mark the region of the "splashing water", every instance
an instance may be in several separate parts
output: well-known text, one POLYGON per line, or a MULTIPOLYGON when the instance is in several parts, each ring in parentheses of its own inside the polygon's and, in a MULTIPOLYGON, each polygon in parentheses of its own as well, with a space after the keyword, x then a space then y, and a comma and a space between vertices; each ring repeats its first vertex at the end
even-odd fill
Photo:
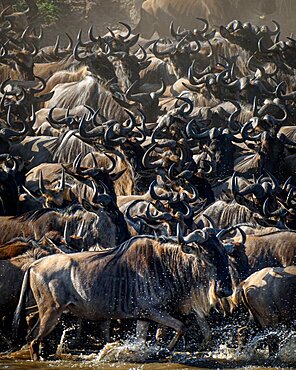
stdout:
POLYGON ((296 362, 296 332, 294 331, 287 334, 280 344, 279 352, 278 356, 280 360, 290 364, 295 364, 296 362))
POLYGON ((66 335, 67 333, 72 331, 76 329, 75 327, 69 327, 64 329, 60 339, 60 341, 57 347, 56 353, 57 355, 61 355, 61 354, 69 352, 69 350, 67 344, 66 335))
POLYGON ((94 360, 96 362, 127 362, 142 363, 147 362, 158 359, 164 359, 169 355, 169 351, 156 345, 152 345, 148 346, 142 343, 129 341, 125 342, 120 342, 119 341, 115 342, 106 344, 102 350, 99 353, 94 360))

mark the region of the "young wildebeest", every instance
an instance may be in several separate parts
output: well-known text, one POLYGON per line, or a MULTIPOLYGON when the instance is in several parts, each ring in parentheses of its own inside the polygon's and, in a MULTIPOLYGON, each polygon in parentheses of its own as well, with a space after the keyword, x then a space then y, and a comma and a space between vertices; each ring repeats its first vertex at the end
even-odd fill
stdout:
POLYGON ((76 316, 89 320, 134 318, 135 319, 150 320, 174 329, 177 333, 169 345, 169 349, 173 349, 179 338, 184 334, 186 327, 181 321, 175 318, 180 313, 195 311, 202 322, 216 298, 231 295, 231 281, 229 273, 227 254, 212 229, 207 229, 195 231, 184 238, 179 235, 178 242, 161 241, 149 236, 135 237, 116 248, 100 252, 86 252, 56 257, 49 257, 32 265, 24 277, 21 295, 14 322, 17 328, 27 292, 31 288, 38 307, 39 315, 38 323, 27 337, 32 359, 39 359, 39 344, 55 327, 63 312, 67 310, 76 316))

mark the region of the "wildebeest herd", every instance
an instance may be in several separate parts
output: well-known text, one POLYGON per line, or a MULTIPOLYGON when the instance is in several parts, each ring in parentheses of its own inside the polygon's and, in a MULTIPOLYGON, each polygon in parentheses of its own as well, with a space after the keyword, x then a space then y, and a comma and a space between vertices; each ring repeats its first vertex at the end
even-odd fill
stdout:
MULTIPOLYGON (((220 324, 224 325, 224 317, 244 308, 249 311, 250 323, 239 331, 239 345, 242 349, 247 342, 249 329, 253 326, 258 329, 284 324, 291 325, 295 316, 296 252, 296 126, 296 81, 295 77, 296 41, 291 37, 281 38, 279 24, 273 20, 273 26, 259 26, 234 20, 215 29, 196 10, 194 28, 179 27, 178 18, 171 16, 167 29, 170 37, 147 40, 142 28, 147 18, 147 6, 157 6, 148 0, 143 3, 141 20, 134 30, 124 22, 119 25, 124 31, 109 29, 105 35, 100 35, 90 26, 87 36, 79 30, 75 41, 68 35, 58 35, 55 45, 42 47, 42 31, 39 35, 29 24, 30 9, 24 13, 16 13, 9 7, 3 8, 0 17, 0 80, 1 84, 0 139, 0 233, 1 351, 10 350, 25 342, 21 333, 25 332, 32 359, 39 359, 39 345, 55 328, 63 313, 85 320, 100 321, 106 342, 112 338, 112 320, 134 319, 137 323, 138 340, 146 341, 151 321, 159 325, 155 340, 165 342, 171 351, 188 329, 188 317, 198 325, 204 343, 210 342, 211 330, 206 317, 214 310, 221 312, 220 324), (176 334, 168 341, 164 328, 172 328, 176 334)), ((277 351, 277 342, 268 340, 270 355, 277 351)), ((266 5, 265 1, 257 1, 257 7, 266 5)))

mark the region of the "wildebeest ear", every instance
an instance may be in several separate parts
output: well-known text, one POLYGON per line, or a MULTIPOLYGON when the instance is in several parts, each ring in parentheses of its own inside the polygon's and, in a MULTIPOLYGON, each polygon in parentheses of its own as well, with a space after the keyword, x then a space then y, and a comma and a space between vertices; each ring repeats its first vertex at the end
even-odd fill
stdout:
POLYGON ((255 221, 261 226, 266 227, 272 227, 277 226, 277 221, 275 220, 267 220, 261 219, 258 217, 254 216, 255 221))
POLYGON ((83 208, 89 212, 95 213, 94 212, 94 210, 90 203, 87 200, 83 199, 82 199, 81 203, 83 207, 83 208))
POLYGON ((231 34, 228 29, 223 26, 221 26, 220 29, 220 35, 225 38, 229 38, 231 35, 231 34))
POLYGON ((195 254, 196 250, 194 247, 184 244, 182 244, 181 249, 184 253, 189 254, 195 254))

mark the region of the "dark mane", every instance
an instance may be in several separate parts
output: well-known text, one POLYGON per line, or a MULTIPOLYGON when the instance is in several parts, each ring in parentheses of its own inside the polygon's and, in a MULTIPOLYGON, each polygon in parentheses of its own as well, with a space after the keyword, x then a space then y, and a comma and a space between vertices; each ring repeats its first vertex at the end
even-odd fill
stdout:
POLYGON ((29 243, 34 240, 30 237, 15 237, 1 245, 0 244, 0 248, 8 246, 11 244, 18 243, 29 243))
POLYGON ((93 261, 100 258, 109 256, 113 254, 114 254, 114 259, 115 257, 119 258, 131 247, 133 243, 140 239, 151 238, 149 239, 155 240, 157 239, 153 236, 149 235, 138 235, 131 238, 117 246, 103 250, 93 252, 94 254, 91 259, 93 261))
POLYGON ((73 204, 72 204, 66 208, 62 209, 52 208, 44 208, 27 212, 21 215, 13 216, 12 215, 11 219, 16 219, 20 221, 21 222, 28 222, 33 221, 33 222, 37 220, 44 215, 48 213, 56 211, 62 214, 67 215, 71 215, 75 212, 79 210, 82 210, 83 208, 80 203, 75 203, 73 204))
MULTIPOLYGON (((282 232, 287 232, 296 233, 296 230, 284 229, 280 230, 278 230, 270 232, 266 232, 261 234, 258 233, 253 235, 255 235, 257 237, 271 236, 282 232)), ((252 235, 253 234, 249 235, 252 236, 252 235)), ((262 231, 264 231, 263 229, 262 231)))
MULTIPOLYGON (((47 256, 51 254, 50 251, 44 248, 42 248, 38 246, 39 247, 34 247, 25 251, 25 252, 18 255, 12 258, 12 259, 16 260, 17 259, 30 258, 31 260, 31 257, 34 261, 47 256)), ((32 263, 31 261, 30 264, 32 263)))
POLYGON ((48 145, 48 150, 53 156, 53 161, 61 163, 72 163, 78 154, 82 153, 83 156, 91 152, 94 152, 95 150, 92 146, 86 143, 74 135, 78 134, 76 129, 71 131, 67 131, 62 134, 54 141, 48 145))
POLYGON ((42 208, 42 209, 31 211, 28 212, 21 215, 11 217, 11 219, 16 219, 22 222, 26 222, 35 221, 39 219, 43 215, 55 210, 56 209, 48 208, 42 208))

